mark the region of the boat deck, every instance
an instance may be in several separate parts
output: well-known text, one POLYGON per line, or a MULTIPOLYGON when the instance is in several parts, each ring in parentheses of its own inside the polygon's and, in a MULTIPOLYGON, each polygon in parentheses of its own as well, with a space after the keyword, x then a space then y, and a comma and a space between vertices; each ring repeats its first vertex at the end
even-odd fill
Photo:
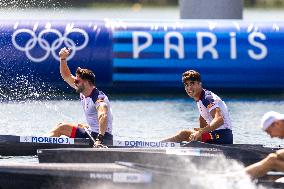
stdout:
MULTIPOLYGON (((161 188, 165 189, 180 188, 194 188, 198 189, 203 187, 202 182, 196 182, 204 180, 204 175, 198 175, 188 172, 186 175, 181 172, 169 171, 165 172, 156 168, 150 169, 143 168, 139 165, 127 162, 118 162, 121 164, 113 163, 87 163, 83 164, 77 163, 48 163, 32 164, 28 163, 22 164, 0 164, 0 188, 19 189, 47 189, 56 188, 60 189, 95 188, 134 189, 146 189, 161 188)), ((275 183, 268 179, 269 174, 266 178, 258 181, 258 185, 262 185, 274 189, 279 189, 284 187, 283 183, 275 183)), ((270 174, 270 179, 279 177, 279 174, 270 174)), ((223 179, 234 182, 231 178, 227 178, 223 175, 223 179)), ((220 175, 216 177, 216 179, 220 178, 220 175)), ((216 184, 211 180, 212 184, 216 184)))

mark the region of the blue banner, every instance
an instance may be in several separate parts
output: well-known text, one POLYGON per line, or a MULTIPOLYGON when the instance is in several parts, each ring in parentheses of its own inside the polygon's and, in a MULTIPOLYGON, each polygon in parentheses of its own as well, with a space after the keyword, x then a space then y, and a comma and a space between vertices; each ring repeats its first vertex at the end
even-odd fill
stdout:
MULTIPOLYGON (((37 90, 44 90, 49 91, 52 87, 65 90, 68 86, 62 79, 59 72, 59 58, 58 53, 62 47, 67 47, 72 49, 70 55, 67 60, 71 71, 74 75, 77 67, 88 68, 93 70, 100 85, 105 86, 110 86, 112 79, 112 35, 109 29, 105 27, 105 22, 101 21, 39 21, 35 20, 27 21, 16 21, 0 21, 0 67, 1 65, 0 74, 1 76, 0 83, 2 90, 15 88, 21 91, 28 93, 29 88, 36 87, 37 90)), ((0 91, 3 93, 7 93, 7 91, 0 91)))
POLYGON ((198 71, 202 74, 204 86, 211 88, 238 89, 284 89, 284 79, 282 76, 284 69, 284 64, 282 60, 284 57, 284 23, 247 23, 240 21, 182 21, 162 22, 145 22, 137 23, 132 21, 124 23, 124 28, 120 27, 115 30, 113 34, 114 41, 113 48, 114 55, 113 64, 114 68, 113 81, 119 83, 123 82, 132 83, 138 82, 149 83, 155 82, 157 85, 165 83, 167 87, 174 86, 181 86, 181 75, 185 70, 194 69, 198 71))
POLYGON ((37 85, 44 89, 51 85, 63 90, 68 86, 61 78, 59 71, 59 60, 58 53, 61 47, 68 47, 72 50, 67 62, 73 74, 77 67, 88 68, 95 72, 97 85, 105 88, 114 89, 123 88, 133 92, 137 89, 137 84, 145 89, 153 87, 157 89, 162 88, 182 88, 181 75, 185 70, 194 69, 202 73, 203 84, 206 88, 239 89, 258 90, 267 89, 284 90, 284 78, 282 74, 284 70, 284 23, 272 22, 250 22, 223 20, 200 20, 196 21, 186 20, 160 21, 111 20, 99 21, 63 21, 23 20, 19 21, 13 20, 2 20, 0 24, 0 83, 2 90, 8 90, 9 86, 20 87, 31 85, 37 85))

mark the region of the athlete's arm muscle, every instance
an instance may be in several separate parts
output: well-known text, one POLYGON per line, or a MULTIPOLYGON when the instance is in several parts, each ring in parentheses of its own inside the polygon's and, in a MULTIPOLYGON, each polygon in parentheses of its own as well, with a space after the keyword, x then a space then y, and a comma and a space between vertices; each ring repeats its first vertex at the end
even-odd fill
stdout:
POLYGON ((69 54, 69 50, 65 48, 62 48, 59 53, 60 59, 60 72, 61 76, 65 82, 66 82, 73 88, 75 88, 75 83, 74 85, 75 79, 76 78, 72 75, 70 70, 67 64, 67 58, 69 54))
POLYGON ((99 128, 99 134, 100 134, 104 135, 106 131, 107 127, 107 118, 108 114, 107 116, 108 109, 107 105, 104 103, 100 103, 100 105, 98 107, 98 112, 99 128))
POLYGON ((207 126, 206 120, 200 115, 199 118, 200 128, 203 128, 207 126))
POLYGON ((210 124, 210 131, 212 131, 218 128, 222 125, 224 124, 224 120, 222 112, 220 108, 218 107, 214 109, 210 112, 210 113, 213 118, 213 119, 210 124))

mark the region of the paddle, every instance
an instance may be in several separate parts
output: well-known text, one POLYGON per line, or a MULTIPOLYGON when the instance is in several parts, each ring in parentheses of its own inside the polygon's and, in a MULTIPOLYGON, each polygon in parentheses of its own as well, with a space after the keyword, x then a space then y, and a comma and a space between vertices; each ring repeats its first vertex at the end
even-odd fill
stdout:
POLYGON ((96 141, 91 134, 89 130, 85 127, 84 128, 84 129, 86 133, 87 134, 89 139, 90 139, 90 141, 89 145, 94 148, 107 148, 109 147, 102 145, 104 144, 95 145, 96 141))

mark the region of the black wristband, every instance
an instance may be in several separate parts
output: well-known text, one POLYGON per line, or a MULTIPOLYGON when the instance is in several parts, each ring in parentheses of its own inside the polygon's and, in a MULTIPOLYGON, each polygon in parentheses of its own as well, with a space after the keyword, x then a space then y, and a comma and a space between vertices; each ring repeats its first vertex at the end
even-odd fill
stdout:
POLYGON ((98 134, 96 138, 96 142, 97 141, 103 142, 103 139, 104 135, 100 134, 98 134))
POLYGON ((63 61, 67 60, 65 59, 67 58, 63 59, 65 58, 59 60, 63 61))

